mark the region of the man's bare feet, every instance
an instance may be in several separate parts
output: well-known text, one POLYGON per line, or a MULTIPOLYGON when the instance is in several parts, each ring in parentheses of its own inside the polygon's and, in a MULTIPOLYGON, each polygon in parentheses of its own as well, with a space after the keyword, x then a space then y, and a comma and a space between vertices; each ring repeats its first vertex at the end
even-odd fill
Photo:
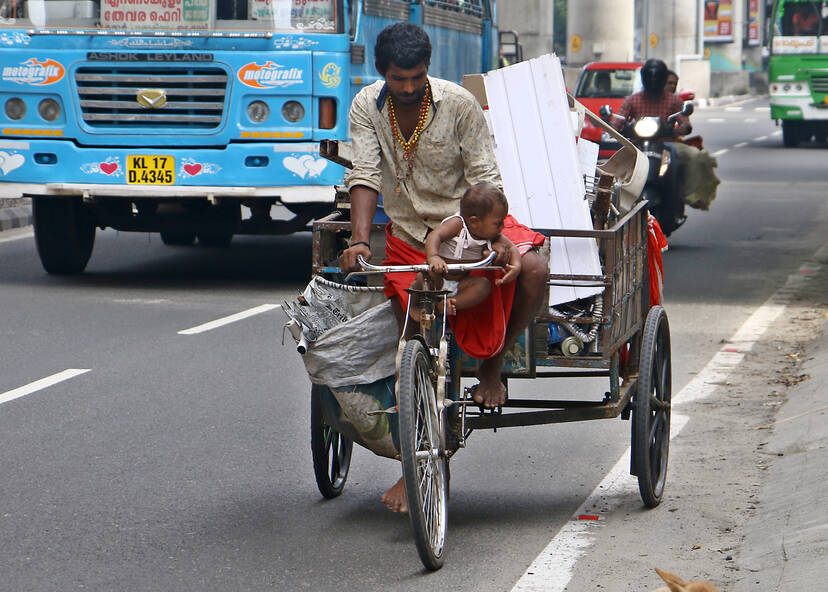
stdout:
POLYGON ((481 403, 487 408, 494 408, 503 404, 506 400, 506 388, 501 381, 500 374, 502 363, 500 357, 484 360, 477 373, 479 383, 474 392, 474 401, 481 403))
POLYGON ((381 501, 393 512, 404 513, 408 513, 408 508, 403 478, 400 478, 392 487, 383 494, 381 501))

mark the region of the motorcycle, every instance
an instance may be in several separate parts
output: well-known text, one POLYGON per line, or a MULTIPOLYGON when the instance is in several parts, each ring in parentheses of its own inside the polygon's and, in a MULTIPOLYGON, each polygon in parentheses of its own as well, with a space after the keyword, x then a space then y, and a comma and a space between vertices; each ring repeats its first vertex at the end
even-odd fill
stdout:
MULTIPOLYGON (((641 117, 626 123, 620 132, 627 137, 648 157, 650 165, 646 182, 640 198, 648 201, 649 210, 657 220, 664 234, 668 236, 686 221, 685 206, 679 187, 679 164, 673 144, 677 137, 675 130, 677 120, 680 115, 689 116, 694 112, 693 102, 685 101, 680 112, 672 114, 664 120, 651 116, 641 117)), ((600 117, 609 123, 613 117, 618 117, 607 104, 600 108, 600 117)))

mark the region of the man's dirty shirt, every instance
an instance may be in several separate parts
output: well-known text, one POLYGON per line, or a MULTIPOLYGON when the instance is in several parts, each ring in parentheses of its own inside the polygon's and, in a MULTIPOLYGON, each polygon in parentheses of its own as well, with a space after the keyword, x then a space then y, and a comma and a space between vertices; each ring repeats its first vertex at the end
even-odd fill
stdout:
POLYGON ((432 105, 413 157, 413 167, 407 179, 398 184, 398 178, 403 178, 408 164, 403 157, 403 149, 394 137, 390 121, 386 87, 384 81, 378 81, 357 93, 350 110, 350 132, 353 142, 353 169, 346 173, 345 184, 349 190, 356 185, 366 186, 382 194, 384 210, 393 222, 392 233, 421 251, 429 228, 437 228, 443 219, 458 212, 461 198, 470 186, 485 181, 502 188, 502 183, 493 150, 489 131, 482 109, 471 93, 456 84, 428 76, 432 94, 432 105))

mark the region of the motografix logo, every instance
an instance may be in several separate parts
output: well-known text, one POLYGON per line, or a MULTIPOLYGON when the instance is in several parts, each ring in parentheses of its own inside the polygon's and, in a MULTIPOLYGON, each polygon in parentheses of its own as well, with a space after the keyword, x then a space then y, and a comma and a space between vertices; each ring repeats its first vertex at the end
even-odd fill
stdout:
POLYGON ((31 58, 15 66, 3 66, 2 71, 2 80, 7 81, 40 86, 49 85, 57 82, 63 78, 65 74, 65 69, 63 65, 56 61, 51 59, 39 60, 35 58, 31 58))
POLYGON ((239 70, 237 75, 239 80, 244 84, 251 87, 256 88, 286 87, 303 83, 303 70, 299 68, 293 67, 288 68, 271 61, 268 61, 261 65, 255 62, 249 63, 244 66, 239 70))

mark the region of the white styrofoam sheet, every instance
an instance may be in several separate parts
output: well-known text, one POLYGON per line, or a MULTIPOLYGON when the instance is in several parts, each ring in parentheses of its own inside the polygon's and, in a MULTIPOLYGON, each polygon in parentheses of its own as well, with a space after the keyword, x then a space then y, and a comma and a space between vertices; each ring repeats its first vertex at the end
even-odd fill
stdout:
MULTIPOLYGON (((560 63, 556 56, 547 55, 487 73, 484 78, 495 151, 512 214, 521 222, 533 228, 551 229, 592 230, 592 224, 581 171, 581 165, 560 63)), ((555 274, 600 275, 601 270, 596 241, 590 238, 550 238, 550 272, 555 274)), ((570 285, 550 287, 550 306, 600 293, 602 288, 570 285)))

